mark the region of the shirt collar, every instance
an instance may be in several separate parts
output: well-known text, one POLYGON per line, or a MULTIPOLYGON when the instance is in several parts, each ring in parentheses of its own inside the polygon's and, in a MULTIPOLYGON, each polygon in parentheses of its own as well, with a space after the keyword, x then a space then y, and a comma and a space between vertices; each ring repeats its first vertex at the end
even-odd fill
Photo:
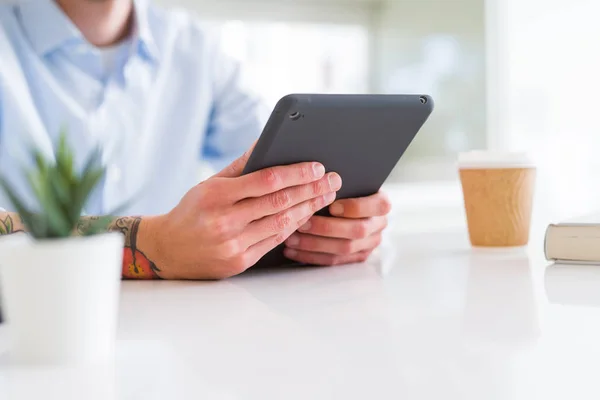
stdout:
POLYGON ((151 28, 149 9, 150 7, 147 0, 134 0, 135 19, 134 22, 134 36, 137 40, 137 50, 147 61, 158 62, 158 51, 151 28))
MULTIPOLYGON (((24 0, 19 3, 19 10, 24 30, 34 50, 39 55, 43 57, 66 45, 87 43, 80 31, 55 3, 51 0, 24 0)), ((158 61, 158 53, 155 41, 151 30, 149 18, 149 5, 147 0, 134 0, 135 19, 134 24, 134 34, 135 50, 147 61, 154 62, 158 61)))
POLYGON ((85 40, 77 28, 55 3, 51 0, 25 0, 20 2, 18 7, 21 17, 23 27, 28 38, 34 50, 39 56, 45 56, 66 44, 70 42, 84 42, 85 40))

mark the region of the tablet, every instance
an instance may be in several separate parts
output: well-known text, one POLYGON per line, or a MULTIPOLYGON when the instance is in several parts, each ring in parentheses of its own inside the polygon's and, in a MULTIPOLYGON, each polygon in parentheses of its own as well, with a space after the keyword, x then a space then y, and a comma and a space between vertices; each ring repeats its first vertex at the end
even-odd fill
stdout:
MULTIPOLYGON (((431 97, 426 95, 339 95, 317 94, 292 94, 284 97, 277 103, 244 169, 244 174, 274 166, 315 161, 322 163, 328 172, 336 172, 341 176, 343 184, 337 195, 337 199, 363 197, 377 193, 433 110, 434 103, 431 97)), ((257 266, 273 266, 294 263, 283 258, 283 246, 279 246, 260 260, 257 266)), ((328 215, 327 208, 318 214, 328 215)))

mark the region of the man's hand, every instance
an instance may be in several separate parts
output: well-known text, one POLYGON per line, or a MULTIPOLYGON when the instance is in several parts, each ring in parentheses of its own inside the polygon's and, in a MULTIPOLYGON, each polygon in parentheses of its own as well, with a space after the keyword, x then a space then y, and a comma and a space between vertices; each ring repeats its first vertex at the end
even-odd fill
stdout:
POLYGON ((332 217, 314 216, 286 241, 285 254, 287 258, 304 263, 318 265, 334 265, 364 262, 380 244, 382 239, 382 231, 387 227, 387 216, 391 209, 391 203, 385 195, 381 192, 369 197, 340 200, 331 205, 329 210, 332 217))
POLYGON ((253 265, 266 253, 283 242, 318 210, 331 204, 342 184, 341 179, 337 173, 325 174, 324 167, 318 163, 306 163, 270 168, 246 175, 240 176, 249 156, 250 151, 220 173, 192 188, 171 212, 163 216, 142 218, 140 225, 137 244, 160 271, 160 277, 168 279, 221 279, 241 273, 253 265))

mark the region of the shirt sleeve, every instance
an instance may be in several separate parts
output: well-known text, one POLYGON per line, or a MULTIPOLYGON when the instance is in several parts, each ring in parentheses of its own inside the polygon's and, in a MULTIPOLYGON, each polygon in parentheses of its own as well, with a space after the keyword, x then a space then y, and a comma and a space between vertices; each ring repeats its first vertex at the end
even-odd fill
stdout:
POLYGON ((213 69, 213 103, 212 108, 202 152, 203 159, 209 163, 217 172, 245 152, 259 136, 268 117, 268 109, 258 94, 252 89, 240 63, 224 54, 216 41, 211 62, 213 69))

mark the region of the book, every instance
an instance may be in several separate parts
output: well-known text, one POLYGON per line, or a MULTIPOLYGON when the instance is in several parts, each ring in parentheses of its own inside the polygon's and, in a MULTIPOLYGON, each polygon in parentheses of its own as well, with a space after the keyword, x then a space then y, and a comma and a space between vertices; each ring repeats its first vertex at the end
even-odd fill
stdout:
POLYGON ((579 263, 588 264, 600 264, 600 214, 596 214, 557 224, 553 224, 549 225, 546 231, 544 248, 546 259, 552 261, 559 263, 568 263, 575 264, 579 263))

